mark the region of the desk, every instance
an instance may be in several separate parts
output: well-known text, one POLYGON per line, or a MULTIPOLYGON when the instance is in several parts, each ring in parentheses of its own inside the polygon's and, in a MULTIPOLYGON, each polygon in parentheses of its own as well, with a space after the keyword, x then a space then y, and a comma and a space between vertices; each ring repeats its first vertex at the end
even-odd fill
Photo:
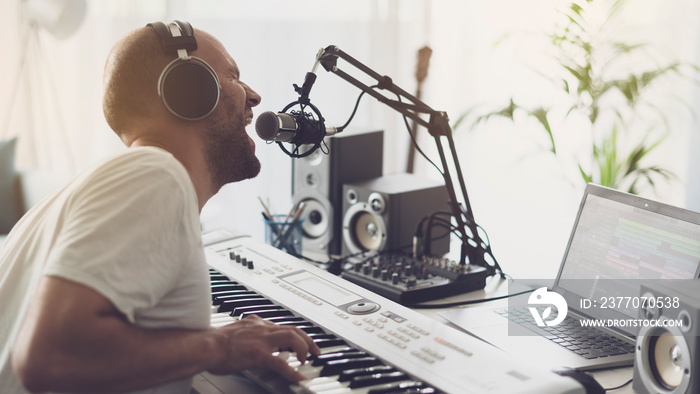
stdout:
MULTIPOLYGON (((482 290, 472 292, 443 299, 430 302, 427 304, 440 304, 480 299, 494 297, 507 294, 508 288, 507 281, 501 280, 497 277, 488 278, 486 287, 482 290)), ((596 371, 591 373, 598 382, 605 388, 617 387, 632 378, 634 368, 630 366, 596 371)), ((433 319, 463 331, 460 327, 451 323, 439 314, 448 309, 418 309, 419 312, 433 319)), ((632 386, 632 382, 624 387, 614 391, 609 393, 622 394, 634 393, 632 386)), ((491 301, 487 304, 475 304, 480 305, 506 306, 507 300, 491 301)))

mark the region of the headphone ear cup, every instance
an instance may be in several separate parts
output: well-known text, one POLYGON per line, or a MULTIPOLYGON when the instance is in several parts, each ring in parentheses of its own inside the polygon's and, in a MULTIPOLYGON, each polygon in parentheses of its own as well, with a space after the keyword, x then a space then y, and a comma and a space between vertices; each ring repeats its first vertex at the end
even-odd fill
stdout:
POLYGON ((220 93, 218 79, 211 68, 204 64, 191 59, 176 61, 163 71, 159 87, 159 93, 165 106, 175 115, 183 119, 192 121, 204 118, 213 111, 218 103, 220 93))

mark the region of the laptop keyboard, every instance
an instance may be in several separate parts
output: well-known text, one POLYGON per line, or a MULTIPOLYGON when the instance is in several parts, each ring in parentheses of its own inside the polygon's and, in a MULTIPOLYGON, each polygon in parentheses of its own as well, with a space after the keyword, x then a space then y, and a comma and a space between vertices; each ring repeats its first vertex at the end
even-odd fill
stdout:
POLYGON ((587 359, 593 359, 631 353, 635 352, 635 346, 620 339, 592 327, 582 327, 578 320, 570 317, 565 318, 563 322, 556 326, 541 327, 537 326, 532 315, 527 307, 497 310, 496 313, 541 335, 553 342, 587 359))

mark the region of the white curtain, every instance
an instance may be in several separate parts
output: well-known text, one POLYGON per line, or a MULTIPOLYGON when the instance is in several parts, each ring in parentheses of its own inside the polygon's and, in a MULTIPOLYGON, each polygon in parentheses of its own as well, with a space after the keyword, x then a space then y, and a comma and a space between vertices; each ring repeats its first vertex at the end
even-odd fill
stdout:
MULTIPOLYGON (((471 106, 502 106, 510 96, 549 99, 548 92, 533 71, 544 44, 536 35, 554 25, 555 9, 566 4, 564 0, 435 0, 259 0, 88 0, 87 16, 75 35, 60 41, 40 29, 25 42, 26 26, 21 23, 20 0, 5 0, 0 25, 6 48, 0 79, 0 138, 19 136, 18 167, 53 170, 76 174, 81 168, 123 147, 104 122, 101 107, 101 83, 104 61, 113 43, 128 31, 152 21, 182 19, 219 37, 241 68, 242 78, 264 98, 255 114, 268 110, 278 111, 297 98, 291 84, 301 84, 319 49, 332 43, 381 74, 390 76, 397 85, 409 92, 415 92, 416 51, 426 44, 434 50, 423 92, 423 100, 434 109, 446 111, 453 119, 471 106), (511 38, 495 46, 507 34, 511 38)), ((475 218, 487 230, 495 253, 506 270, 518 276, 551 277, 559 263, 581 195, 582 185, 572 186, 571 178, 551 157, 538 148, 537 133, 517 128, 507 122, 495 122, 477 131, 458 130, 455 136, 475 218)), ((227 186, 209 202, 201 215, 204 229, 230 225, 261 238, 263 229, 257 197, 268 198, 276 211, 287 212, 291 203, 290 159, 274 145, 267 145, 257 139, 257 152, 264 167, 258 178, 227 186)), ((699 3, 687 0, 669 2, 630 0, 624 19, 635 36, 661 47, 668 58, 697 61, 699 3)), ((683 206, 689 183, 700 177, 690 166, 690 146, 699 144, 688 110, 670 102, 668 110, 677 125, 675 132, 656 157, 680 177, 657 198, 683 206)), ((352 128, 385 130, 384 174, 404 171, 408 137, 400 116, 370 97, 364 97, 352 128)), ((333 75, 320 69, 310 98, 331 125, 343 124, 349 115, 360 91, 333 75)), ((692 102, 697 86, 690 83, 669 88, 692 102)), ((417 158, 417 173, 437 179, 438 173, 421 158, 417 158)), ((432 142, 422 129, 421 144, 434 161, 438 160, 432 142)))

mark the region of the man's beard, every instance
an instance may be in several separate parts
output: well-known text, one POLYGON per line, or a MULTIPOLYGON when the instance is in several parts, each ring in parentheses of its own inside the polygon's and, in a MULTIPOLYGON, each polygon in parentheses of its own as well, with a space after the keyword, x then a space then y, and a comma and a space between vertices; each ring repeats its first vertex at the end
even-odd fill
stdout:
MULTIPOLYGON (((260 171, 261 166, 248 137, 244 116, 234 116, 237 120, 235 124, 223 122, 219 119, 212 121, 206 131, 205 146, 206 160, 211 176, 213 190, 217 193, 220 188, 229 183, 236 182, 257 176, 260 171)), ((218 103, 221 105, 226 103, 218 103)))

